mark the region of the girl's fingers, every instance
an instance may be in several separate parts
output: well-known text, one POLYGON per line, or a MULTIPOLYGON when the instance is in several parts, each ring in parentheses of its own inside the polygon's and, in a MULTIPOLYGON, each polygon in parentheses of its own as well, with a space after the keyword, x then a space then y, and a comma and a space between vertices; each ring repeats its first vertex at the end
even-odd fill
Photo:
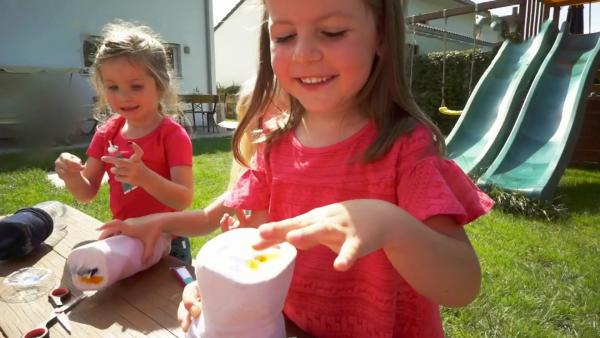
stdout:
POLYGON ((243 227, 248 225, 248 219, 243 209, 236 209, 235 212, 237 218, 241 226, 243 227))
POLYGON ((157 236, 151 235, 147 242, 143 240, 144 247, 143 262, 146 263, 152 256, 154 252, 155 246, 159 236, 157 236))
POLYGON ((187 332, 191 323, 191 319, 188 310, 184 307, 184 303, 180 302, 178 307, 177 316, 180 326, 184 332, 187 332))
POLYGON ((260 225, 258 229, 261 237, 266 240, 276 240, 280 242, 285 241, 287 233, 293 230, 311 225, 307 222, 303 221, 299 218, 290 218, 282 221, 267 223, 260 225))
POLYGON ((66 170, 73 171, 80 171, 84 169, 84 167, 80 162, 76 162, 70 161, 65 163, 66 170))
POLYGON ((122 226, 122 221, 117 219, 115 219, 104 224, 97 228, 96 229, 96 230, 103 231, 111 231, 120 229, 121 224, 122 226))
POLYGON ((358 257, 359 247, 360 249, 360 242, 355 237, 345 240, 340 249, 339 253, 334 262, 334 269, 341 271, 347 271, 354 263, 358 257))
POLYGON ((220 223, 221 230, 224 232, 228 231, 230 227, 233 222, 233 220, 229 214, 224 214, 221 219, 219 223, 220 223))
POLYGON ((285 240, 266 240, 262 238, 260 238, 259 241, 251 245, 254 250, 263 250, 272 246, 280 243, 284 241, 285 240))
POLYGON ((104 230, 100 235, 98 239, 101 240, 111 237, 117 234, 119 234, 112 231, 104 230))
POLYGON ((342 243, 346 240, 346 235, 342 230, 331 224, 315 224, 310 226, 291 231, 287 234, 286 239, 289 243, 300 249, 308 249, 320 244, 326 245, 327 246, 334 251, 341 247, 342 243))
POLYGON ((186 285, 183 291, 182 296, 182 303, 186 311, 191 314, 193 318, 197 318, 200 314, 201 310, 200 305, 200 296, 197 285, 197 280, 186 285))
POLYGON ((111 164, 116 165, 121 163, 122 159, 116 158, 118 157, 110 156, 102 156, 101 159, 103 162, 111 164))
POLYGON ((134 142, 131 142, 130 144, 133 149, 134 153, 133 154, 129 159, 131 161, 136 162, 141 161, 142 158, 144 153, 143 149, 138 145, 134 142))

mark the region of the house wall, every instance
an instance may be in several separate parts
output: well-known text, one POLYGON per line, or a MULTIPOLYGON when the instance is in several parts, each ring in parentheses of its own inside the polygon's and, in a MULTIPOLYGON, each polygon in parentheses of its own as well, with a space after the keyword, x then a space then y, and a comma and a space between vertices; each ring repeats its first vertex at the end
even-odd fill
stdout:
POLYGON ((179 0, 175 1, 151 0, 105 0, 101 1, 91 0, 0 0, 0 45, 2 49, 0 56, 0 66, 21 67, 83 68, 83 42, 87 35, 101 35, 102 26, 118 18, 129 21, 137 21, 149 26, 161 35, 166 42, 181 45, 181 75, 178 79, 180 92, 191 92, 195 89, 203 93, 215 92, 212 35, 212 0, 179 0), (184 46, 189 47, 189 54, 184 53, 184 46))
POLYGON ((215 30, 215 63, 217 83, 223 86, 228 86, 234 84, 241 84, 256 75, 258 64, 258 45, 260 26, 262 15, 261 5, 255 0, 246 0, 222 25, 215 30))

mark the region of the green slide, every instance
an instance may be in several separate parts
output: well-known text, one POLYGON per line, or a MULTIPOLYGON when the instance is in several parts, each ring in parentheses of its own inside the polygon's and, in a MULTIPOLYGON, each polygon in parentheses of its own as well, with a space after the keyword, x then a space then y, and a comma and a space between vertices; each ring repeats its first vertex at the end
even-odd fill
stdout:
POLYGON ((511 130, 528 90, 530 84, 541 64, 551 48, 557 34, 557 30, 551 20, 547 20, 537 36, 521 43, 505 41, 490 65, 477 84, 465 106, 463 113, 446 140, 448 158, 453 160, 466 172, 472 174, 480 174, 488 167, 500 150, 511 130))
POLYGON ((567 33, 564 26, 548 56, 544 61, 534 80, 513 128, 503 148, 483 176, 479 179, 478 184, 482 186, 494 185, 505 190, 520 192, 530 197, 548 200, 552 198, 555 189, 569 161, 580 132, 585 108, 585 100, 595 73, 600 64, 600 33, 577 35, 567 33))

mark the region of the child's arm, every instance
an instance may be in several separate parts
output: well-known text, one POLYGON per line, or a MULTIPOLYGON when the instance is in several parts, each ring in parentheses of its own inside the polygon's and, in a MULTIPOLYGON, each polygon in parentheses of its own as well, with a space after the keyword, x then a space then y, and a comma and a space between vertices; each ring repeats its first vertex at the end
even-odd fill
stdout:
POLYGON ((111 170, 118 181, 141 187, 162 203, 177 210, 182 210, 186 208, 191 204, 193 196, 193 174, 191 166, 177 166, 170 169, 171 180, 165 178, 148 168, 142 160, 144 152, 136 143, 132 142, 131 145, 135 153, 129 158, 121 158, 110 156, 102 156, 102 161, 115 165, 111 170))
POLYGON ((339 254, 334 263, 335 269, 343 271, 349 269, 356 259, 378 249, 382 248, 396 270, 415 290, 437 303, 447 306, 462 306, 468 304, 477 296, 480 287, 481 275, 478 259, 462 227, 455 224, 451 217, 445 216, 433 217, 424 222, 426 226, 396 205, 381 200, 352 200, 321 207, 299 216, 286 220, 266 224, 258 228, 263 240, 254 247, 258 249, 286 240, 301 249, 306 249, 321 243, 339 254))
POLYGON ((100 239, 119 233, 140 239, 144 244, 144 262, 151 256, 156 242, 162 232, 168 233, 181 236, 194 236, 205 235, 215 230, 219 225, 221 219, 225 213, 233 213, 234 209, 224 206, 223 202, 225 197, 225 193, 219 197, 203 210, 196 210, 151 214, 146 216, 124 220, 114 220, 103 225, 96 230, 102 231, 100 239))
POLYGON ((55 162, 55 170, 60 178, 65 182, 65 186, 78 202, 88 202, 94 199, 100 186, 104 170, 104 164, 97 159, 90 157, 87 160, 85 165, 82 165, 81 159, 74 155, 69 153, 62 153, 55 162))

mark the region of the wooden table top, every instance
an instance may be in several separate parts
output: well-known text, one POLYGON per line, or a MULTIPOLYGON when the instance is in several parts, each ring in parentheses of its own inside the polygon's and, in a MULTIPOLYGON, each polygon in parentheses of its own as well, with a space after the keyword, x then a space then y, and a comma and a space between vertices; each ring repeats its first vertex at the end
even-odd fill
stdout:
MULTIPOLYGON (((184 337, 184 333, 179 327, 176 317, 177 309, 183 289, 168 268, 185 264, 169 255, 149 269, 119 282, 104 290, 85 292, 90 295, 68 313, 73 328, 70 336, 58 322, 50 328, 50 337, 184 337)), ((0 261, 0 296, 8 288, 3 281, 9 274, 22 268, 30 267, 45 268, 53 271, 54 286, 69 287, 74 297, 82 294, 72 284, 66 261, 68 255, 73 248, 96 238, 100 234, 94 229, 103 223, 67 205, 67 211, 56 223, 66 223, 66 231, 55 231, 45 242, 55 245, 44 244, 29 255, 22 258, 8 261, 0 261)), ((35 327, 48 318, 53 308, 48 299, 46 294, 32 301, 20 303, 7 302, 0 297, 0 336, 9 338, 20 337, 27 331, 35 327)), ((193 276, 193 268, 188 265, 188 269, 193 276)))
MULTIPOLYGON (((178 282, 169 267, 186 265, 181 261, 169 256, 152 267, 100 291, 85 291, 90 296, 67 313, 73 327, 71 335, 57 322, 50 329, 50 337, 184 337, 184 333, 179 326, 176 315, 183 288, 178 282)), ((68 205, 66 213, 55 222, 55 230, 42 246, 30 254, 22 258, 8 261, 0 261, 0 337, 13 338, 22 337, 24 333, 38 325, 49 317, 53 308, 45 294, 34 300, 19 303, 7 302, 1 297, 6 290, 4 280, 9 274, 22 268, 32 267, 50 269, 53 273, 54 287, 67 287, 71 289, 73 299, 82 293, 73 286, 66 264, 66 259, 73 248, 96 239, 99 234, 95 229, 103 223, 68 205), (64 231, 56 231, 62 225, 67 225, 64 231)), ((310 338, 290 321, 286 321, 287 337, 310 338)), ((193 266, 186 266, 190 272, 194 276, 193 266)))

